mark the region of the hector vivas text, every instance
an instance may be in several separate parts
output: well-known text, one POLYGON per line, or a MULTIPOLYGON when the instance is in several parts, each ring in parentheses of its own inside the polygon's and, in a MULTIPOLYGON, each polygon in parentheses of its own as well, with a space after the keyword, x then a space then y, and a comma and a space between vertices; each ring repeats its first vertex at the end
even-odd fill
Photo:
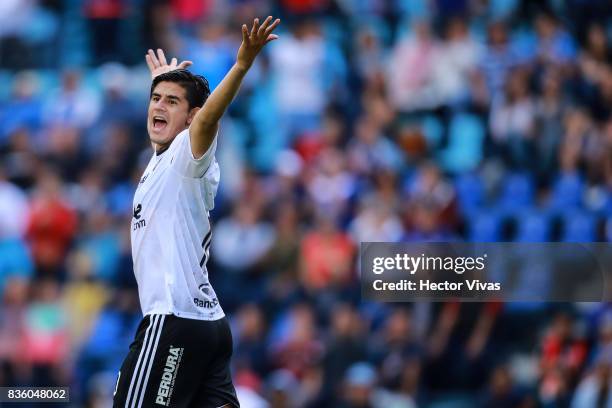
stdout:
POLYGON ((375 279, 372 283, 374 291, 445 291, 501 291, 501 284, 496 282, 484 282, 478 279, 466 279, 462 281, 450 280, 439 280, 439 273, 455 272, 454 278, 468 272, 480 272, 485 270, 487 255, 462 257, 458 256, 427 256, 423 253, 419 256, 412 256, 408 254, 396 254, 395 256, 381 257, 374 257, 372 263, 372 272, 376 275, 381 275, 386 272, 394 271, 393 277, 397 277, 398 272, 407 272, 411 277, 418 273, 423 274, 437 273, 437 279, 420 279, 416 280, 404 279, 385 281, 381 279, 375 279))

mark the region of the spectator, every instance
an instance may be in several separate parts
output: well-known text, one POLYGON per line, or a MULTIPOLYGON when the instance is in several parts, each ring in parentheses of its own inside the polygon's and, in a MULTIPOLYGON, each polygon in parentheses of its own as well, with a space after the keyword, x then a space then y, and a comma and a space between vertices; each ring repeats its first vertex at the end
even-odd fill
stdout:
POLYGON ((562 79, 558 70, 550 69, 544 73, 542 80, 542 94, 535 103, 535 140, 538 158, 540 158, 537 171, 541 178, 551 174, 554 170, 556 166, 556 159, 554 152, 558 150, 563 129, 563 119, 570 109, 569 102, 562 92, 562 79))
POLYGON ((215 235, 212 241, 212 250, 215 255, 216 262, 225 269, 235 273, 245 273, 252 272, 252 268, 256 266, 273 244, 275 237, 275 232, 269 223, 261 219, 260 210, 253 205, 242 202, 237 204, 230 217, 219 222, 215 229, 215 235))
POLYGON ((441 101, 440 96, 436 89, 433 74, 439 45, 433 36, 429 22, 425 21, 414 22, 414 30, 413 35, 407 37, 396 44, 388 65, 388 82, 387 87, 392 104, 398 111, 407 112, 422 109, 429 109, 437 107, 441 101))
POLYGON ((235 45, 233 40, 229 35, 225 26, 222 22, 211 21, 199 26, 197 38, 187 40, 184 45, 184 50, 181 52, 187 60, 193 61, 193 66, 197 73, 203 75, 209 82, 211 89, 214 89, 221 81, 234 62, 235 58, 235 45))
POLYGON ((539 390, 541 401, 545 403, 562 403, 568 399, 570 387, 574 384, 586 358, 586 342, 576 331, 572 317, 565 313, 558 313, 552 321, 542 341, 542 354, 540 364, 542 374, 539 390))
POLYGON ((349 200, 355 192, 356 182, 355 177, 347 168, 346 159, 337 148, 329 148, 321 152, 314 163, 309 172, 306 187, 310 197, 315 206, 316 210, 327 213, 328 215, 339 219, 344 215, 348 208, 349 200))
POLYGON ((535 110, 534 103, 528 88, 526 72, 522 70, 515 70, 509 75, 504 97, 494 101, 490 119, 492 136, 511 166, 522 169, 529 168, 534 147, 533 142, 535 126, 535 110))
POLYGON ((21 239, 16 238, 6 239, 4 238, 0 240, 0 295, 4 290, 4 284, 14 278, 28 280, 33 275, 34 267, 29 250, 25 242, 21 239))
POLYGON ((612 60, 612 52, 608 43, 605 32, 602 26, 597 24, 592 24, 589 28, 587 35, 586 46, 580 53, 579 58, 579 66, 582 76, 582 80, 586 82, 585 86, 591 87, 599 85, 610 68, 612 60))
POLYGON ((445 39, 440 45, 434 66, 435 76, 434 82, 439 89, 440 97, 444 104, 452 106, 466 99, 468 90, 467 86, 470 76, 476 68, 481 58, 482 49, 480 45, 470 34, 465 21, 457 17, 453 17, 449 22, 445 29, 445 39))
POLYGON ((356 36, 352 51, 352 55, 354 55, 357 72, 361 80, 366 83, 373 81, 384 74, 384 62, 388 57, 386 50, 383 45, 379 33, 372 27, 366 27, 359 30, 356 36))
POLYGON ((27 366, 24 361, 22 346, 25 334, 26 320, 26 310, 28 307, 28 293, 30 289, 28 281, 26 277, 13 276, 15 277, 3 277, 0 281, 3 282, 2 301, 3 306, 0 310, 0 378, 7 384, 19 384, 28 383, 28 371, 27 366))
POLYGON ((117 60, 121 58, 121 23, 127 12, 129 5, 123 0, 86 0, 83 5, 83 11, 84 15, 87 20, 87 24, 91 31, 93 56, 95 65, 113 60, 117 60))
POLYGON ((28 213, 28 205, 27 198, 23 191, 6 179, 5 169, 0 165, 0 214, 10 214, 10 217, 0 217, 0 239, 15 238, 19 238, 23 237, 27 223, 28 213))
POLYGON ((513 378, 508 366, 500 365, 494 369, 490 379, 488 389, 483 397, 482 406, 488 408, 498 407, 501 408, 506 408, 522 406, 535 406, 535 401, 518 388, 513 382, 513 378))
POLYGON ((274 242, 269 249, 267 253, 261 260, 262 268, 271 272, 275 272, 278 278, 283 280, 286 283, 295 282, 298 276, 299 264, 299 252, 301 237, 301 231, 298 218, 298 210, 292 202, 280 203, 276 213, 275 224, 276 235, 274 242))
POLYGON ((440 169, 434 163, 423 163, 413 178, 409 179, 405 189, 408 200, 406 207, 408 225, 415 230, 416 235, 423 234, 427 235, 446 234, 456 223, 456 208, 454 188, 442 176, 440 169))
POLYGON ((271 75, 275 80, 274 102, 278 109, 280 134, 281 140, 290 140, 304 132, 316 129, 320 126, 321 114, 328 102, 326 88, 331 88, 326 83, 326 79, 333 76, 327 81, 333 83, 334 67, 330 62, 328 58, 330 44, 326 44, 321 32, 321 28, 317 22, 310 20, 304 20, 292 26, 292 32, 284 36, 285 40, 271 47, 270 62, 271 75))
POLYGON ((542 12, 537 15, 534 24, 537 34, 537 56, 541 64, 547 64, 547 63, 563 65, 569 63, 576 55, 576 50, 572 38, 567 32, 563 30, 556 18, 552 14, 542 12))
POLYGON ((61 272, 68 247, 71 243, 77 228, 77 220, 75 212, 67 203, 63 196, 61 180, 57 174, 51 169, 47 169, 39 178, 35 196, 33 200, 30 212, 26 236, 31 248, 32 254, 38 273, 56 275, 61 272))
POLYGON ((77 70, 72 69, 62 72, 61 87, 53 91, 46 101, 43 112, 44 124, 49 127, 73 127, 79 129, 87 128, 93 124, 98 117, 100 110, 100 105, 98 95, 83 87, 81 73, 77 70))
POLYGON ((369 364, 364 362, 360 362, 354 364, 348 369, 344 378, 344 386, 341 403, 336 406, 344 408, 374 408, 378 406, 375 403, 376 400, 374 395, 377 378, 376 370, 369 364))
POLYGON ((234 352, 234 364, 240 370, 248 370, 253 372, 260 376, 264 376, 269 372, 266 356, 267 350, 264 336, 266 328, 265 318, 261 310, 255 304, 250 304, 241 308, 238 313, 237 326, 234 331, 236 339, 237 346, 234 352))
POLYGON ((331 331, 330 336, 325 347, 325 354, 323 358, 323 385, 320 400, 325 401, 334 401, 341 391, 341 379, 348 368, 355 363, 362 361, 366 358, 366 345, 360 339, 365 331, 365 327, 359 320, 359 316, 354 307, 348 304, 339 304, 334 307, 331 317, 331 331))
POLYGON ((58 385, 66 383, 65 367, 70 351, 69 337, 67 329, 67 322, 60 303, 60 289, 57 281, 46 278, 37 284, 34 290, 34 302, 28 305, 25 314, 23 336, 20 346, 20 351, 25 362, 32 367, 32 383, 41 386, 58 385))
POLYGON ((30 132, 35 132, 39 130, 41 126, 41 115, 43 104, 39 94, 39 79, 37 75, 34 71, 23 71, 18 73, 14 81, 11 99, 3 105, 0 114, 4 125, 0 135, 0 145, 6 144, 10 135, 22 128, 27 128, 30 132))
POLYGON ((64 312, 68 318, 68 330, 70 331, 71 349, 77 349, 81 347, 82 343, 86 341, 91 333, 92 326, 97 316, 106 302, 108 295, 108 291, 99 281, 94 279, 93 274, 93 263, 91 258, 85 253, 81 251, 76 251, 69 254, 68 265, 68 275, 71 281, 64 287, 63 300, 64 312))
POLYGON ((610 371, 609 350, 606 350, 599 356, 595 366, 584 378, 577 388, 576 393, 571 403, 572 408, 583 408, 594 406, 610 407, 612 404, 612 395, 610 395, 609 383, 610 379, 610 371))
POLYGON ((314 291, 328 289, 348 284, 352 276, 352 262, 355 248, 348 235, 338 229, 333 220, 321 214, 316 221, 317 227, 305 236, 302 242, 300 251, 301 259, 301 282, 306 289, 314 291))
POLYGON ((363 118, 356 126, 356 138, 349 143, 349 149, 348 154, 351 170, 359 174, 368 175, 381 170, 389 170, 395 172, 399 171, 403 163, 403 158, 397 145, 382 134, 382 129, 372 120, 368 118, 363 118))
POLYGON ((297 304, 291 308, 285 316, 278 322, 277 330, 279 330, 279 336, 274 339, 273 346, 271 350, 271 358, 274 364, 278 368, 285 369, 292 373, 297 379, 304 379, 309 373, 311 366, 317 365, 322 353, 322 345, 318 339, 316 323, 312 308, 307 304, 297 304))
MULTIPOLYGON (((379 369, 379 383, 386 392, 378 391, 384 394, 384 400, 393 401, 398 404, 402 401, 410 406, 414 406, 419 386, 421 348, 418 342, 414 328, 411 314, 403 308, 394 308, 385 321, 379 337, 375 338, 369 348, 370 360, 376 362, 379 369)), ((382 397, 377 395, 377 400, 382 397)))
POLYGON ((388 204, 378 197, 371 197, 364 201, 360 210, 349 227, 349 230, 355 243, 364 242, 398 242, 404 234, 404 230, 401 219, 388 204))
POLYGON ((518 54, 512 47, 509 41, 507 27, 502 21, 495 21, 488 26, 487 33, 488 40, 486 49, 482 56, 480 67, 482 71, 490 94, 493 98, 497 98, 499 94, 503 92, 503 88, 507 82, 507 78, 510 72, 514 69, 522 62, 518 54))

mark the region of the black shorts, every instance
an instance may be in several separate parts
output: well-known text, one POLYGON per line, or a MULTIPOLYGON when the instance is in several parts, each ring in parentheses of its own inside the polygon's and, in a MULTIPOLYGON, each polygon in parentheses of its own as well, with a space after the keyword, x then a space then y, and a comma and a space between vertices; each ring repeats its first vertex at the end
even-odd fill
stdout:
POLYGON ((239 407, 235 389, 232 383, 229 364, 232 352, 232 340, 230 328, 226 318, 214 321, 206 321, 182 318, 171 315, 146 315, 140 324, 133 342, 119 372, 114 395, 114 407, 144 408, 166 406, 171 407, 216 408, 229 404, 233 407, 239 407))

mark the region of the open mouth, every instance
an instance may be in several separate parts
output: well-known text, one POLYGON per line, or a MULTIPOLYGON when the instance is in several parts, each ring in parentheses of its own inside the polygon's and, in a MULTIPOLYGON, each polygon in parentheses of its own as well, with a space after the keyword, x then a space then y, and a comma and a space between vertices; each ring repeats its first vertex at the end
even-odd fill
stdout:
POLYGON ((153 128, 156 130, 160 130, 164 129, 167 125, 167 120, 164 118, 160 116, 154 116, 153 119, 153 128))

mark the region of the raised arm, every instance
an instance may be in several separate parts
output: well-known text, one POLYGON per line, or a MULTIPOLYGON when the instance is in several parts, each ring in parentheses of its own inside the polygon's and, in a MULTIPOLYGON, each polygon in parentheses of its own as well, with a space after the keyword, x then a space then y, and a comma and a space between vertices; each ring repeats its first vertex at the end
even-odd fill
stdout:
POLYGON ((194 157, 199 158, 206 152, 212 143, 217 132, 220 119, 237 93, 243 79, 257 56, 265 44, 278 38, 278 36, 270 33, 281 23, 277 18, 273 23, 270 15, 260 26, 257 17, 254 21, 250 32, 245 23, 242 27, 242 42, 237 55, 237 60, 221 82, 208 98, 204 105, 196 114, 190 126, 191 147, 194 157))

